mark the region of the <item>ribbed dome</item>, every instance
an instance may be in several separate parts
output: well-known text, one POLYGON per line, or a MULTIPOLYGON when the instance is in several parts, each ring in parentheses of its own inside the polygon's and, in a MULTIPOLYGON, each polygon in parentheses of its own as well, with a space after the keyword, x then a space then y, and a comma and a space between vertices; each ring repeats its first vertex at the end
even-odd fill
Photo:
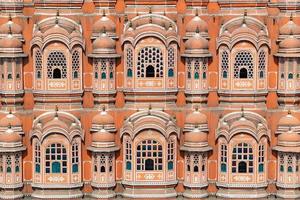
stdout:
POLYGON ((45 37, 49 35, 56 34, 61 34, 67 36, 71 35, 70 34, 68 31, 57 24, 55 26, 49 29, 43 34, 44 36, 45 37))
POLYGON ((285 49, 300 48, 300 40, 294 37, 295 36, 290 36, 279 43, 279 47, 285 49))
POLYGON ((207 133, 205 133, 198 130, 200 129, 194 129, 194 130, 190 132, 186 132, 184 135, 184 140, 185 142, 198 143, 208 142, 208 137, 207 133))
POLYGON ((19 118, 14 115, 15 114, 10 113, 8 114, 0 120, 0 127, 17 126, 21 126, 22 124, 19 118))
POLYGON ((288 132, 283 133, 278 136, 278 143, 284 142, 291 143, 300 142, 300 134, 296 133, 292 131, 288 131, 288 132))
POLYGON ((102 35, 101 33, 101 36, 96 39, 93 43, 93 49, 115 49, 116 45, 116 42, 105 34, 104 32, 102 35))
POLYGON ((109 18, 105 16, 102 16, 101 18, 94 23, 93 28, 93 32, 95 33, 99 33, 105 30, 105 31, 110 32, 115 32, 116 28, 116 24, 109 18))
POLYGON ((279 126, 300 126, 300 120, 295 117, 289 113, 289 114, 286 115, 281 118, 280 119, 278 123, 279 126))
POLYGON ((9 127, 6 132, 0 134, 0 143, 13 143, 20 142, 22 141, 22 137, 17 133, 15 132, 9 127))
POLYGON ((22 27, 19 25, 11 21, 9 21, 6 23, 1 25, 0 28, 0 34, 22 34, 22 27))
POLYGON ((204 38, 198 33, 196 33, 193 37, 189 38, 185 43, 186 50, 187 49, 191 50, 194 49, 208 49, 208 40, 204 38))
POLYGON ((92 141, 95 142, 114 142, 115 140, 114 134, 109 132, 104 129, 101 130, 92 134, 92 141))
POLYGON ((186 120, 185 123, 188 124, 195 124, 195 125, 199 124, 203 124, 207 123, 207 119, 206 115, 203 114, 197 110, 195 110, 195 111, 191 113, 186 116, 186 120))
POLYGON ((1 39, 0 42, 0 48, 22 48, 22 42, 18 39, 12 36, 13 35, 9 35, 6 37, 1 39))
POLYGON ((300 33, 300 26, 299 26, 296 24, 291 20, 289 22, 282 26, 279 30, 280 35, 291 35, 291 34, 295 35, 299 35, 300 33))
POLYGON ((196 16, 193 18, 187 23, 186 28, 186 32, 196 32, 196 31, 198 28, 200 32, 206 32, 208 31, 208 27, 207 23, 198 16, 196 16))
POLYGON ((109 124, 114 124, 114 120, 112 116, 105 111, 103 111, 93 117, 92 122, 92 124, 98 124, 102 125, 109 124))

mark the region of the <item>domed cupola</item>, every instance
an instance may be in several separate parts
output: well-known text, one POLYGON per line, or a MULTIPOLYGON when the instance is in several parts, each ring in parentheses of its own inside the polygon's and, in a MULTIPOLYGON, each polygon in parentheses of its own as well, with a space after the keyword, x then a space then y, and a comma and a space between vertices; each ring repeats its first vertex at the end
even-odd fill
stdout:
POLYGON ((93 30, 92 38, 97 38, 99 34, 100 33, 104 30, 106 30, 107 35, 112 38, 117 38, 116 33, 115 35, 116 29, 116 25, 114 21, 108 17, 106 16, 105 11, 103 11, 103 15, 93 24, 92 32, 93 30))
POLYGON ((119 56, 117 53, 116 55, 116 42, 112 39, 104 32, 98 37, 98 38, 94 40, 93 45, 93 53, 88 56, 92 57, 102 58, 120 57, 119 56))
POLYGON ((190 37, 198 30, 202 37, 208 38, 208 24, 204 20, 199 17, 198 10, 196 10, 196 15, 187 23, 186 28, 186 37, 190 37))
POLYGON ((300 87, 297 83, 299 78, 300 72, 298 65, 300 61, 300 26, 296 24, 293 20, 292 15, 289 22, 288 22, 280 28, 280 34, 277 41, 279 48, 275 55, 278 59, 279 70, 278 77, 278 87, 277 91, 278 97, 278 102, 280 106, 298 107, 296 106, 300 101, 300 99, 297 94, 300 89, 300 87))
POLYGON ((209 50, 209 45, 208 26, 206 22, 198 16, 198 11, 196 11, 196 16, 189 21, 186 26, 186 34, 184 38, 185 42, 185 52, 181 55, 185 60, 185 71, 186 76, 185 80, 186 82, 185 93, 187 97, 187 102, 190 107, 193 104, 201 104, 205 105, 207 103, 208 89, 208 67, 210 59, 212 56, 209 50))
POLYGON ((288 114, 280 118, 276 132, 276 135, 278 135, 278 139, 277 146, 273 148, 275 149, 274 150, 286 152, 299 152, 300 150, 300 120, 289 111, 288 110, 288 114), (289 147, 294 147, 292 148, 289 147))
POLYGON ((207 162, 208 152, 213 149, 208 143, 208 131, 207 119, 206 115, 200 112, 197 106, 194 111, 188 114, 187 114, 183 131, 184 137, 184 141, 180 148, 180 150, 184 152, 185 168, 184 184, 185 188, 183 195, 185 197, 201 198, 203 195, 207 195, 207 191, 204 189, 207 185, 207 162), (201 184, 197 181, 199 177, 204 177, 201 182, 201 184))
POLYGON ((22 166, 22 152, 26 149, 22 142, 22 132, 15 128, 21 125, 20 120, 16 116, 9 112, 5 117, 1 118, 0 122, 1 126, 0 131, 0 151, 1 169, 6 169, 1 171, 1 176, 5 177, 5 179, 0 179, 0 189, 1 187, 0 194, 1 198, 6 199, 20 199, 23 197, 23 193, 21 191, 23 184, 22 173, 23 175, 22 166), (2 164, 5 163, 5 165, 2 164))
POLYGON ((115 136, 116 130, 113 117, 105 110, 104 106, 102 111, 94 116, 92 120, 92 126, 90 130, 92 134, 92 140, 91 144, 87 149, 92 152, 93 169, 93 173, 92 186, 95 188, 92 193, 91 196, 95 198, 111 198, 115 196, 115 192, 111 189, 115 186, 115 169, 114 165, 115 161, 115 152, 119 150, 119 148, 115 142, 115 136))
POLYGON ((185 124, 185 126, 183 130, 184 134, 184 143, 182 147, 181 146, 181 150, 188 151, 208 151, 212 149, 208 145, 208 130, 207 119, 206 115, 202 113, 196 108, 193 112, 189 113, 186 117, 185 124))
POLYGON ((199 32, 199 30, 197 27, 196 33, 185 42, 185 51, 183 55, 181 56, 188 57, 211 57, 211 55, 208 49, 209 47, 209 45, 208 40, 201 36, 199 32))

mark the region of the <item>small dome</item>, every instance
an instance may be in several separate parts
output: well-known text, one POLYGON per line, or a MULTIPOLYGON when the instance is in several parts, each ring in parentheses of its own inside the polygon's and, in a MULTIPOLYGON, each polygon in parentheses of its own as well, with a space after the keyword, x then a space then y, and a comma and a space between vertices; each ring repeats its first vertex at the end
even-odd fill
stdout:
POLYGON ((94 23, 93 28, 93 32, 95 33, 99 33, 105 30, 105 31, 110 32, 115 32, 116 28, 116 24, 109 18, 105 16, 102 16, 101 18, 94 23))
POLYGON ((191 113, 186 116, 186 120, 185 123, 188 124, 194 124, 196 125, 201 124, 205 124, 207 123, 207 119, 206 115, 203 114, 197 110, 195 110, 195 111, 191 113))
POLYGON ((6 130, 6 132, 0 134, 0 143, 13 143, 20 142, 22 141, 22 137, 17 133, 15 132, 9 127, 10 128, 6 130))
POLYGON ((49 35, 56 34, 61 34, 67 36, 71 35, 70 34, 68 31, 60 26, 58 25, 60 24, 56 24, 56 25, 44 32, 43 36, 44 34, 44 38, 45 37, 49 35))
POLYGON ((300 40, 294 37, 295 36, 290 36, 279 43, 279 47, 285 49, 300 48, 300 40))
POLYGON ((6 37, 1 39, 0 42, 0 48, 22 48, 22 42, 18 39, 12 36, 13 35, 9 35, 6 37))
POLYGON ((101 112, 93 117, 92 122, 92 124, 98 124, 102 125, 109 124, 114 124, 114 120, 113 117, 104 110, 104 111, 101 112))
POLYGON ((288 132, 283 133, 279 135, 278 136, 278 143, 282 143, 280 142, 287 143, 296 143, 300 142, 300 134, 296 133, 292 131, 288 131, 288 132))
POLYGON ((92 134, 92 141, 95 142, 114 142, 115 140, 114 134, 109 132, 104 129, 101 130, 92 134))
POLYGON ((208 40, 204 38, 198 33, 196 33, 193 37, 189 38, 185 43, 185 45, 186 49, 190 49, 188 50, 195 49, 208 49, 209 43, 208 45, 208 40))
POLYGON ((299 26, 296 24, 291 20, 289 22, 282 26, 279 30, 280 35, 291 35, 291 34, 295 35, 299 35, 300 33, 300 26, 299 26))
POLYGON ((198 130, 200 129, 196 129, 190 132, 186 132, 184 135, 184 142, 197 143, 201 143, 208 142, 208 137, 207 133, 205 133, 198 130))
POLYGON ((0 127, 4 127, 13 126, 13 127, 18 126, 22 126, 22 124, 20 120, 20 119, 10 112, 9 114, 8 114, 0 120, 0 127))
POLYGON ((93 43, 93 49, 115 49, 116 45, 116 42, 105 34, 104 32, 102 35, 101 33, 101 36, 96 39, 93 43))
POLYGON ((206 32, 208 31, 208 27, 207 23, 203 20, 197 15, 198 16, 196 16, 191 20, 187 23, 186 28, 186 32, 196 32, 196 31, 198 28, 200 32, 206 32))
POLYGON ((19 25, 15 23, 10 20, 11 21, 9 21, 6 23, 1 25, 0 28, 0 34, 22 34, 22 27, 19 25))
POLYGON ((281 117, 278 123, 279 126, 300 126, 300 120, 299 120, 290 113, 286 115, 282 117, 281 117))

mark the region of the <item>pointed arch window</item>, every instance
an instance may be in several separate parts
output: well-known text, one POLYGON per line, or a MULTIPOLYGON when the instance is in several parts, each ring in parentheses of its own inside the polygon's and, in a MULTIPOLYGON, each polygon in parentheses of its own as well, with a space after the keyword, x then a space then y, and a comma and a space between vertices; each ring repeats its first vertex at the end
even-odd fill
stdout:
POLYGON ((246 51, 240 51, 235 55, 234 64, 234 78, 253 78, 254 62, 253 56, 250 52, 246 51))
POLYGON ((229 55, 227 51, 223 51, 221 55, 221 73, 223 78, 226 79, 228 78, 228 74, 229 62, 229 55))
POLYGON ((73 79, 78 79, 79 77, 80 61, 80 55, 78 51, 79 50, 75 50, 72 54, 72 71, 73 79))
POLYGON ((38 142, 36 142, 35 145, 35 152, 34 154, 35 158, 34 156, 35 162, 35 173, 40 173, 41 171, 41 157, 40 146, 38 142))
POLYGON ((37 79, 41 79, 42 77, 42 55, 40 51, 41 50, 36 50, 34 58, 35 58, 35 75, 37 79))

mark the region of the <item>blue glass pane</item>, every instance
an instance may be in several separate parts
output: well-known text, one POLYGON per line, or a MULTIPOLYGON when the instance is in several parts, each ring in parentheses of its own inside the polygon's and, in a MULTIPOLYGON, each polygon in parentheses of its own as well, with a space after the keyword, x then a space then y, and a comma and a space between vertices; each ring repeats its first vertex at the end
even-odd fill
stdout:
POLYGON ((61 173, 61 164, 58 162, 53 162, 52 165, 52 173, 61 173))
POLYGON ((199 79, 199 73, 197 71, 194 75, 195 80, 196 79, 199 79))
POLYGON ((170 161, 168 163, 168 170, 173 170, 173 163, 174 162, 170 161))
POLYGON ((113 77, 113 72, 110 72, 110 79, 114 78, 113 77))
POLYGON ((36 173, 40 173, 40 166, 41 165, 37 164, 35 166, 35 171, 36 173))
POLYGON ((259 164, 259 172, 263 172, 264 170, 264 165, 263 164, 259 164))
POLYGON ((15 167, 15 172, 20 172, 20 167, 18 166, 15 167))
POLYGON ((73 164, 72 168, 72 172, 75 173, 79 172, 78 171, 78 164, 73 164))
POLYGON ((129 69, 127 71, 127 77, 132 77, 132 71, 133 70, 129 69))
POLYGON ((283 172, 284 172, 284 166, 281 165, 280 167, 280 171, 283 172))
POLYGON ((203 76, 202 74, 204 80, 205 78, 206 80, 206 72, 203 72, 203 76))
POLYGON ((131 163, 132 162, 128 161, 126 163, 126 168, 127 170, 131 170, 131 163))
POLYGON ((221 172, 226 172, 227 171, 227 167, 226 164, 222 163, 224 164, 221 164, 221 172))
POLYGON ((12 169, 11 171, 11 167, 7 167, 6 171, 7 173, 11 173, 12 169))
POLYGON ((174 76, 174 72, 173 69, 169 69, 168 71, 168 75, 169 77, 173 77, 174 76))
POLYGON ((101 75, 101 79, 106 79, 106 73, 103 72, 101 75))
POLYGON ((288 167, 288 172, 293 172, 293 170, 291 166, 288 167))

